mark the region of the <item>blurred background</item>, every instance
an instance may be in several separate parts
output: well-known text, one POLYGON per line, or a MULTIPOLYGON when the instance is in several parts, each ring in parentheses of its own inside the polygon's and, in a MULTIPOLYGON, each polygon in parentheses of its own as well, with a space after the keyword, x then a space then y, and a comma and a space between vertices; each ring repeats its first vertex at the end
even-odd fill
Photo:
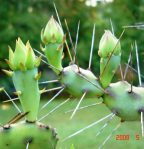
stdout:
MULTIPOLYGON (((94 48, 94 54, 92 62, 92 69, 95 74, 99 76, 99 57, 97 53, 98 49, 99 41, 102 35, 106 29, 111 30, 110 18, 113 24, 115 34, 118 38, 123 30, 123 26, 132 25, 141 25, 136 28, 127 28, 121 40, 122 50, 122 64, 123 72, 129 55, 131 47, 135 40, 137 41, 140 58, 140 67, 142 68, 142 64, 144 63, 143 55, 144 57, 144 36, 143 32, 144 18, 144 0, 84 0, 25 0, 26 1, 20 0, 0 0, 0 68, 7 69, 8 67, 4 60, 4 59, 8 58, 8 45, 10 45, 14 51, 15 45, 15 41, 20 36, 25 43, 28 39, 34 49, 40 50, 40 46, 41 42, 40 35, 41 30, 46 24, 52 15, 57 19, 53 4, 55 2, 63 27, 65 33, 66 33, 69 46, 71 49, 71 45, 69 41, 68 35, 64 21, 66 18, 74 45, 75 44, 77 27, 79 20, 80 22, 80 29, 78 43, 77 52, 77 56, 80 66, 84 68, 88 67, 89 54, 90 50, 92 34, 93 25, 96 24, 96 34, 94 48)), ((8 90, 12 90, 13 88, 10 80, 0 71, 0 85, 5 86, 8 90)), ((44 71, 42 79, 47 80, 53 78, 53 73, 48 73, 47 66, 42 64, 40 70, 44 71)), ((65 57, 63 61, 63 65, 66 66, 69 64, 69 60, 67 52, 65 47, 64 51, 65 53, 65 57)), ((134 50, 133 59, 133 66, 136 70, 135 52, 134 50)), ((137 78, 134 73, 134 81, 137 85, 137 78)), ((119 80, 119 70, 116 76, 119 80)), ((144 73, 144 69, 141 69, 142 74, 144 73)), ((129 76, 129 81, 131 78, 129 76)))
MULTIPOLYGON (((77 58, 81 67, 86 68, 88 67, 89 56, 91 44, 93 25, 96 24, 96 32, 92 64, 92 70, 98 77, 99 73, 99 57, 97 53, 100 39, 105 30, 111 30, 111 25, 110 20, 112 21, 114 32, 118 39, 124 28, 124 26, 137 25, 137 27, 133 27, 127 28, 121 40, 122 52, 122 70, 124 72, 131 48, 135 41, 137 42, 139 54, 140 62, 141 74, 144 74, 143 63, 144 65, 144 0, 0 0, 0 73, 0 87, 3 85, 12 97, 14 89, 11 79, 6 76, 1 70, 2 69, 9 69, 4 59, 8 58, 8 44, 14 51, 15 45, 15 40, 19 37, 25 42, 29 40, 33 48, 40 50, 40 46, 41 42, 40 35, 41 30, 46 24, 52 15, 57 19, 53 4, 55 2, 61 21, 65 34, 66 32, 68 44, 71 50, 71 46, 64 21, 66 18, 72 38, 73 43, 75 44, 78 23, 80 20, 80 27, 77 51, 77 58)), ((107 106, 101 105, 84 110, 77 113, 73 120, 69 120, 71 113, 65 114, 66 111, 76 107, 78 101, 74 100, 65 105, 53 114, 52 114, 43 121, 46 124, 50 124, 54 127, 56 127, 59 134, 60 140, 91 123, 101 118, 110 112, 107 106)), ((96 126, 88 131, 77 136, 67 142, 59 142, 58 149, 69 149, 73 143, 76 149, 96 149, 112 131, 120 119, 117 117, 100 136, 96 138, 96 132, 100 130, 102 124, 96 126)), ((140 122, 132 122, 134 123, 125 122, 107 144, 104 148, 119 149, 129 147, 132 149, 141 149, 144 144, 141 138, 137 142, 135 139, 135 135, 141 135, 140 122), (115 135, 126 134, 130 135, 130 141, 116 141, 115 135)), ((0 123, 3 124, 7 123, 17 112, 12 105, 12 104, 0 104, 0 123)), ((41 81, 51 80, 56 78, 53 72, 45 64, 41 63, 39 70, 42 71, 41 81)), ((59 99, 53 101, 48 108, 41 112, 40 110, 39 118, 46 113, 62 102, 63 101, 59 99)), ((137 74, 133 71, 129 70, 126 78, 129 82, 133 79, 135 85, 138 85, 138 79, 137 74), (129 74, 133 73, 133 78, 129 74)), ((64 48, 65 57, 63 61, 63 66, 69 65, 69 57, 66 48, 64 48)), ((53 92, 41 97, 46 100, 41 101, 41 106, 55 93, 53 92)), ((95 102, 93 99, 88 99, 83 101, 82 106, 91 104, 95 102)), ((135 54, 135 50, 134 49, 132 63, 134 69, 137 69, 135 54)), ((121 79, 120 73, 119 69, 113 81, 121 79)), ((8 98, 2 92, 0 95, 0 100, 5 100, 8 98)), ((54 84, 49 84, 46 88, 53 88, 54 84)), ((64 93, 60 98, 64 99, 65 95, 64 93)))

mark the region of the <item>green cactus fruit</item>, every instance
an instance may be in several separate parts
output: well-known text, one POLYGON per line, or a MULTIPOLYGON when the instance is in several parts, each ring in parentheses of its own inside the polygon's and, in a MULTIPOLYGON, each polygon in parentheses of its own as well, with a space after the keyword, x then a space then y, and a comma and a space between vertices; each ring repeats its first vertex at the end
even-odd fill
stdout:
POLYGON ((21 122, 19 123, 13 124, 9 126, 10 125, 7 125, 2 128, 0 128, 0 148, 3 149, 22 149, 26 149, 27 144, 29 144, 29 148, 32 149, 54 149, 56 148, 57 140, 58 142, 57 134, 54 129, 50 128, 50 127, 40 123, 33 123, 21 122))
POLYGON ((26 117, 27 121, 29 121, 33 122, 37 119, 38 109, 39 109, 40 93, 38 85, 38 80, 39 76, 37 68, 40 63, 40 58, 36 59, 35 55, 31 47, 29 42, 27 42, 26 47, 23 43, 20 38, 16 41, 16 48, 14 54, 13 52, 10 47, 9 50, 9 61, 11 68, 14 71, 12 72, 11 72, 4 70, 5 72, 6 73, 12 76, 13 82, 16 89, 16 93, 18 96, 22 105, 24 112, 29 112, 29 113, 26 117))
POLYGON ((113 52, 114 55, 119 55, 121 52, 121 46, 119 40, 110 32, 112 31, 106 30, 102 37, 101 38, 99 45, 99 49, 98 53, 100 57, 105 58, 109 57, 109 55, 113 52), (114 49, 114 53, 113 51, 114 49))
POLYGON ((116 71, 120 64, 121 56, 121 48, 119 40, 109 31, 105 31, 105 32, 102 37, 99 44, 99 49, 98 53, 101 58, 100 63, 100 81, 103 87, 104 88, 108 87, 109 83, 110 84, 113 77, 116 71))
POLYGON ((122 120, 123 121, 133 121, 140 120, 140 112, 144 110, 144 88, 142 87, 138 87, 132 86, 132 92, 131 89, 131 84, 125 81, 121 81, 116 83, 111 83, 109 87, 106 90, 107 94, 105 94, 103 98, 104 102, 111 111, 116 112, 116 115, 120 117, 122 120))
POLYGON ((100 72, 101 76, 100 77, 100 81, 103 87, 104 88, 108 87, 109 83, 110 84, 113 77, 115 73, 119 66, 121 58, 120 55, 116 56, 112 55, 114 56, 111 56, 111 59, 107 58, 101 58, 100 61, 100 72))
POLYGON ((64 68, 61 74, 60 75, 60 82, 66 86, 66 89, 69 93, 75 97, 81 97, 85 91, 86 93, 87 91, 87 97, 99 97, 104 93, 102 88, 98 81, 98 80, 90 70, 85 70, 81 68, 78 68, 80 69, 80 73, 77 66, 77 65, 74 64, 64 68), (90 81, 87 81, 88 80, 90 81))
POLYGON ((42 49, 44 52, 50 65, 54 66, 54 68, 52 68, 57 74, 63 69, 62 65, 63 49, 64 35, 63 31, 59 24, 57 22, 52 16, 51 18, 48 22, 44 30, 43 28, 41 34, 41 39, 44 44, 45 44, 45 48, 42 49))

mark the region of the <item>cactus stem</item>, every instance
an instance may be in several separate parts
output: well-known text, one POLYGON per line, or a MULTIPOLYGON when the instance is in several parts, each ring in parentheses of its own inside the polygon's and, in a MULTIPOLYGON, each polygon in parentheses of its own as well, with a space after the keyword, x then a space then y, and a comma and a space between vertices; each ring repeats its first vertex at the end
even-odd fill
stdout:
POLYGON ((55 69, 60 72, 62 71, 57 68, 47 63, 45 60, 41 59, 42 62, 47 65, 51 68, 55 69))
POLYGON ((7 76, 12 77, 13 73, 13 71, 2 69, 2 70, 7 76))
POLYGON ((41 76, 41 72, 40 72, 37 74, 36 75, 34 78, 35 80, 39 80, 41 76))
MULTIPOLYGON (((84 109, 98 105, 103 103, 104 102, 99 102, 97 103, 92 104, 84 106, 83 106, 77 109, 77 111, 80 110, 84 109)), ((66 111, 65 114, 71 112, 73 112, 75 110, 73 109, 66 111)))
POLYGON ((11 101, 12 103, 19 113, 21 113, 21 111, 14 101, 12 99, 5 89, 3 90, 4 92, 11 101))
POLYGON ((95 34, 95 24, 94 24, 92 38, 91 47, 89 60, 89 64, 88 68, 90 71, 91 67, 92 59, 94 46, 95 34))
MULTIPOLYGON (((59 24, 61 27, 62 29, 62 26, 58 12, 56 7, 55 3, 53 3, 56 14, 59 24)), ((68 52, 69 57, 71 62, 73 61, 72 58, 69 48, 67 41, 65 39, 66 48, 68 52)))
POLYGON ((102 77, 108 65, 113 54, 119 42, 123 35, 125 31, 125 29, 124 29, 121 34, 114 48, 111 53, 105 66, 100 76, 100 79, 102 77))
POLYGON ((2 102, 5 103, 13 101, 20 99, 18 98, 15 98, 8 100, 2 102))
POLYGON ((106 122, 100 129, 97 133, 96 136, 96 137, 100 135, 106 127, 107 125, 108 127, 108 125, 116 115, 114 113, 106 122))
POLYGON ((85 91, 78 103, 71 116, 70 119, 72 119, 76 113, 82 101, 86 95, 87 93, 87 91, 85 91))
POLYGON ((60 95, 65 88, 64 86, 59 92, 50 99, 47 103, 42 106, 41 111, 43 109, 49 104, 59 95, 60 95))
POLYGON ((70 135, 62 140, 62 142, 63 142, 77 135, 90 128, 94 126, 108 118, 112 116, 113 114, 114 113, 110 113, 110 114, 96 121, 81 129, 70 135))
POLYGON ((135 40, 135 47, 136 53, 137 67, 138 75, 139 83, 140 87, 142 84, 140 72, 139 59, 138 51, 137 42, 135 40))
POLYGON ((47 84, 52 83, 59 82, 59 80, 49 80, 51 81, 47 81, 39 82, 39 84, 47 84))
POLYGON ((45 118, 50 114, 57 110, 59 108, 70 100, 70 98, 68 98, 68 99, 61 103, 49 112, 38 120, 39 121, 43 120, 45 118))
POLYGON ((121 126, 121 122, 117 125, 116 126, 108 136, 99 147, 98 149, 101 149, 105 144, 112 136, 117 129, 121 126))

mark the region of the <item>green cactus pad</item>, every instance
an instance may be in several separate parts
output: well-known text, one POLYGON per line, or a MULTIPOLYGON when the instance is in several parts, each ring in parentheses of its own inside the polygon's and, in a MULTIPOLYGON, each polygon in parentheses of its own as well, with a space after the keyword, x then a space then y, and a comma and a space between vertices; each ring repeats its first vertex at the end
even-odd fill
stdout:
POLYGON ((28 144, 29 142, 29 149, 55 149, 56 147, 57 141, 58 141, 56 132, 55 131, 55 130, 41 123, 32 123, 20 122, 20 123, 9 125, 11 126, 4 126, 4 128, 0 128, 0 149, 26 149, 27 142, 28 144))
POLYGON ((37 119, 38 109, 39 109, 40 93, 38 85, 38 80, 35 79, 35 77, 37 74, 38 72, 36 67, 35 69, 33 69, 25 71, 18 71, 20 70, 14 71, 12 78, 13 80, 13 82, 17 92, 20 92, 18 93, 20 100, 20 101, 22 105, 24 112, 29 112, 29 113, 26 117, 27 120, 32 122, 36 120, 37 119))
POLYGON ((75 97, 81 97, 85 91, 86 93, 87 91, 87 96, 90 97, 100 97, 103 93, 103 89, 102 89, 100 84, 99 84, 98 80, 90 70, 85 70, 81 68, 80 67, 80 72, 79 74, 77 65, 73 64, 75 65, 71 65, 63 69, 62 73, 60 75, 60 82, 66 86, 66 90, 72 95, 75 97), (88 79, 90 81, 88 81, 79 75, 81 75, 88 79), (94 84, 96 85, 93 85, 94 84))
POLYGON ((144 88, 140 87, 137 87, 133 86, 132 89, 132 93, 131 90, 131 86, 128 82, 124 81, 122 81, 115 83, 111 83, 109 87, 105 90, 109 93, 107 94, 105 94, 103 100, 104 98, 104 102, 110 110, 116 112, 116 115, 120 117, 122 120, 127 121, 133 121, 140 120, 140 112, 144 110, 144 88))

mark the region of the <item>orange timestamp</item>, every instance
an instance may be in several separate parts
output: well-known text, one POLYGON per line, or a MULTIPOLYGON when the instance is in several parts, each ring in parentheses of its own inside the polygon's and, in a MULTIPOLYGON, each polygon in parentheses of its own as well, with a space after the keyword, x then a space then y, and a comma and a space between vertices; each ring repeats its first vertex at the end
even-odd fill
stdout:
MULTIPOLYGON (((122 141, 123 140, 127 140, 127 141, 131 139, 131 136, 128 134, 119 134, 117 135, 116 135, 115 139, 118 140, 122 141)), ((135 137, 135 140, 141 140, 141 138, 139 134, 137 134, 133 137, 135 137)))

